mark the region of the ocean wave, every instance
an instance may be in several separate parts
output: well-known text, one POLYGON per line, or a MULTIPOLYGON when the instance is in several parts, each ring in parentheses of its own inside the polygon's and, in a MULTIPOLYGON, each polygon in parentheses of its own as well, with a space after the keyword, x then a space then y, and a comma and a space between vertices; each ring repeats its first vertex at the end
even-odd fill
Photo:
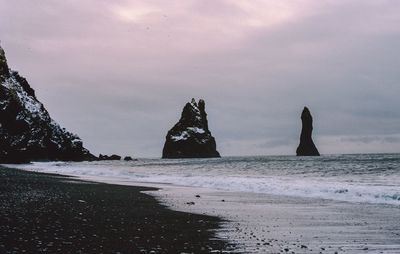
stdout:
POLYGON ((210 188, 217 190, 237 192, 248 192, 309 198, 319 198, 350 202, 400 205, 400 174, 399 165, 392 165, 394 156, 390 155, 388 165, 384 159, 376 160, 368 160, 367 164, 357 163, 353 171, 347 161, 342 158, 328 162, 323 158, 298 160, 294 157, 283 157, 287 159, 273 160, 277 157, 261 158, 257 157, 214 160, 142 160, 130 163, 122 162, 52 163, 36 163, 25 165, 13 165, 18 168, 43 172, 56 173, 93 179, 97 177, 115 182, 133 182, 170 184, 182 186, 210 188), (374 168, 393 166, 395 168, 381 173, 374 168), (335 168, 340 170, 332 173, 335 168), (268 165, 263 162, 268 161, 268 165))

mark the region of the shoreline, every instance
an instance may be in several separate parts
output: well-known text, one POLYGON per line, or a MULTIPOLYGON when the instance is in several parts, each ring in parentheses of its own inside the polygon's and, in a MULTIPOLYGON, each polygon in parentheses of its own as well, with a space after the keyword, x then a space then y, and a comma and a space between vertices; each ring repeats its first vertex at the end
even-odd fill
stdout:
POLYGON ((39 252, 80 253, 94 252, 103 253, 190 253, 229 252, 234 248, 229 242, 217 238, 215 232, 223 222, 221 218, 171 210, 151 196, 142 192, 157 190, 155 188, 127 186, 85 181, 71 177, 53 174, 24 171, 19 169, 7 168, 0 166, 0 233, 0 253, 35 253, 39 252))
POLYGON ((355 254, 366 253, 400 253, 400 230, 399 226, 400 214, 400 207, 389 205, 383 205, 359 203, 354 203, 313 198, 305 198, 260 194, 216 191, 194 188, 181 191, 177 188, 166 188, 159 191, 151 192, 171 208, 178 211, 195 212, 220 217, 227 220, 222 229, 217 232, 219 237, 231 240, 237 247, 236 251, 247 253, 347 253, 355 254), (187 205, 186 201, 191 199, 196 202, 192 205, 187 205))
MULTIPOLYGON (((97 176, 85 174, 81 175, 76 174, 71 176, 85 181, 104 182, 110 184, 126 186, 142 186, 149 189, 144 192, 155 198, 169 209, 182 212, 221 218, 222 223, 214 235, 221 239, 226 239, 236 248, 229 252, 242 253, 348 253, 354 254, 363 253, 400 253, 400 207, 387 204, 357 203, 310 197, 301 197, 241 192, 234 192, 215 190, 208 188, 183 186, 161 183, 137 182, 111 175, 97 176)), ((51 173, 59 173, 58 169, 54 168, 44 172, 51 173)), ((37 168, 32 171, 41 170, 37 168)))

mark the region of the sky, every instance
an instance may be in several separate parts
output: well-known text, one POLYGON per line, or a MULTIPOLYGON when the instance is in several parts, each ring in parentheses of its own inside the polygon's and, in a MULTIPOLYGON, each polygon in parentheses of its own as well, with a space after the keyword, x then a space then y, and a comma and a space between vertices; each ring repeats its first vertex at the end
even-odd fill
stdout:
POLYGON ((314 141, 322 154, 391 152, 400 152, 400 2, 396 0, 356 0, 348 1, 326 0, 251 0, 145 0, 62 0, 0 0, 0 40, 8 59, 9 66, 27 78, 40 100, 59 124, 82 137, 85 146, 93 153, 129 155, 137 157, 160 157, 167 132, 179 119, 183 106, 194 97, 205 99, 210 129, 217 142, 217 148, 222 155, 294 155, 301 131, 300 115, 304 106, 308 106, 314 118, 314 141))

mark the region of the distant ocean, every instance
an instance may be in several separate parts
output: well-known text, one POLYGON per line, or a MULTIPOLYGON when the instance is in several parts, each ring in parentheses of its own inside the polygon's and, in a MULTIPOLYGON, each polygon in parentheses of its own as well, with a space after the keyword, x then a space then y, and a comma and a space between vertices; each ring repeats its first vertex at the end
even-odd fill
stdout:
POLYGON ((327 155, 319 157, 273 156, 227 157, 215 159, 183 159, 173 160, 151 159, 141 159, 132 162, 114 161, 88 162, 79 163, 71 162, 57 162, 35 163, 27 165, 16 165, 17 168, 42 172, 56 173, 80 177, 84 179, 101 180, 123 183, 147 183, 168 184, 176 186, 202 187, 217 190, 240 192, 260 193, 298 197, 319 198, 341 201, 400 206, 400 154, 359 154, 357 155, 327 155))

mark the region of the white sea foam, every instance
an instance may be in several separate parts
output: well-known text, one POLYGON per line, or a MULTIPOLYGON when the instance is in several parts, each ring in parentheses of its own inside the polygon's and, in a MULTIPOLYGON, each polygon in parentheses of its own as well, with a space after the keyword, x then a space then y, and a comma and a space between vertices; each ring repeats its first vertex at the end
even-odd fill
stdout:
POLYGON ((180 186, 200 187, 226 191, 257 193, 327 199, 352 202, 386 204, 400 206, 400 184, 399 155, 393 155, 385 160, 379 160, 375 158, 355 158, 329 157, 313 159, 304 159, 293 157, 267 157, 229 158, 205 160, 171 160, 147 159, 134 162, 95 162, 73 163, 56 162, 46 163, 35 163, 27 165, 15 165, 15 167, 30 170, 76 176, 86 179, 107 179, 114 182, 132 182, 168 184, 180 186))

